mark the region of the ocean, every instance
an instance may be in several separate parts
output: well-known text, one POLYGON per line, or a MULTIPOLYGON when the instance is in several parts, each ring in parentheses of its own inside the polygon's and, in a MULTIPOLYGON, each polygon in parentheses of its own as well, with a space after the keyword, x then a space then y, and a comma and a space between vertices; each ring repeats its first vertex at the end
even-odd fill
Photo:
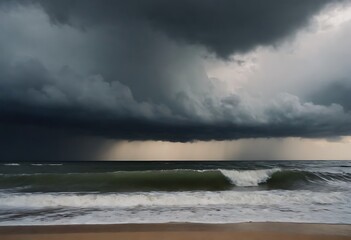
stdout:
POLYGON ((185 222, 204 223, 273 222, 344 223, 351 224, 351 161, 219 161, 215 162, 68 162, 46 163, 0 163, 0 226, 17 225, 46 225, 89 224, 185 222))

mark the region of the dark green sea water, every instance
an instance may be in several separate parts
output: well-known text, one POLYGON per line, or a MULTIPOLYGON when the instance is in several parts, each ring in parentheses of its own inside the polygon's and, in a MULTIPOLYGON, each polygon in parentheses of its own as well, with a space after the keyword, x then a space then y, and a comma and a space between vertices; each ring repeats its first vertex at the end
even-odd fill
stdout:
POLYGON ((110 223, 133 222, 232 222, 255 221, 285 221, 343 223, 351 223, 351 161, 244 161, 224 162, 69 162, 47 163, 0 163, 0 225, 45 224, 110 223))

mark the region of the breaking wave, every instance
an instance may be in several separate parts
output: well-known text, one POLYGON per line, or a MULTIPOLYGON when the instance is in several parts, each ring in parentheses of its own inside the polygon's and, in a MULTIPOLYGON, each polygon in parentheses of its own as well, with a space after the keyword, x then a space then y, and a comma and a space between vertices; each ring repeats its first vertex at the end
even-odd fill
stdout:
POLYGON ((244 171, 230 170, 220 170, 222 174, 230 180, 230 182, 236 186, 240 186, 244 187, 251 186, 257 186, 262 183, 264 183, 275 173, 281 171, 278 167, 274 169, 262 170, 248 170, 244 171))

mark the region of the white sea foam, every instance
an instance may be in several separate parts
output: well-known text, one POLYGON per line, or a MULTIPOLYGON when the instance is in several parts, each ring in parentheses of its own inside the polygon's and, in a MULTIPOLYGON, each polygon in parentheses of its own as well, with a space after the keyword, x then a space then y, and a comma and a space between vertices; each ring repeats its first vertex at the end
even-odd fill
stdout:
POLYGON ((0 225, 41 225, 96 224, 131 223, 193 222, 210 223, 228 223, 254 221, 314 222, 337 223, 351 223, 351 213, 349 207, 351 203, 351 197, 349 193, 341 192, 332 192, 328 193, 308 191, 265 191, 237 192, 233 191, 217 192, 160 192, 113 194, 48 194, 20 194, 6 193, 0 194, 0 225))
POLYGON ((246 192, 224 191, 222 192, 184 192, 164 193, 160 192, 140 193, 116 194, 29 194, 0 194, 0 208, 58 208, 63 207, 86 208, 106 208, 145 207, 168 207, 226 205, 231 206, 242 205, 263 206, 289 204, 289 205, 302 204, 329 204, 351 202, 341 192, 326 193, 322 193, 307 191, 258 191, 246 192))
POLYGON ((2 165, 6 166, 20 166, 20 164, 16 163, 9 163, 5 164, 2 165))
POLYGON ((257 186, 261 183, 263 183, 267 181, 272 175, 272 174, 276 172, 281 171, 281 169, 277 168, 273 168, 275 169, 252 170, 240 170, 242 171, 234 170, 226 170, 220 169, 221 173, 231 181, 231 183, 237 186, 245 187, 252 186, 257 186))

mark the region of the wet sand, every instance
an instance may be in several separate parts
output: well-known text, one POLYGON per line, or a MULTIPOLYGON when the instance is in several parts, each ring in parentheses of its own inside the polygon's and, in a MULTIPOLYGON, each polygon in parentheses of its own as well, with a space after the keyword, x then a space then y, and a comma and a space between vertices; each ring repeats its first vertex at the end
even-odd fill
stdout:
POLYGON ((127 224, 105 225, 81 225, 59 226, 34 226, 0 227, 0 240, 77 240, 81 239, 88 240, 114 240, 118 239, 125 240, 207 240, 213 239, 220 240, 231 240, 235 239, 240 240, 329 240, 351 240, 351 225, 315 224, 283 223, 250 223, 228 224, 196 224, 186 223, 182 224, 176 223, 168 224, 127 224))

